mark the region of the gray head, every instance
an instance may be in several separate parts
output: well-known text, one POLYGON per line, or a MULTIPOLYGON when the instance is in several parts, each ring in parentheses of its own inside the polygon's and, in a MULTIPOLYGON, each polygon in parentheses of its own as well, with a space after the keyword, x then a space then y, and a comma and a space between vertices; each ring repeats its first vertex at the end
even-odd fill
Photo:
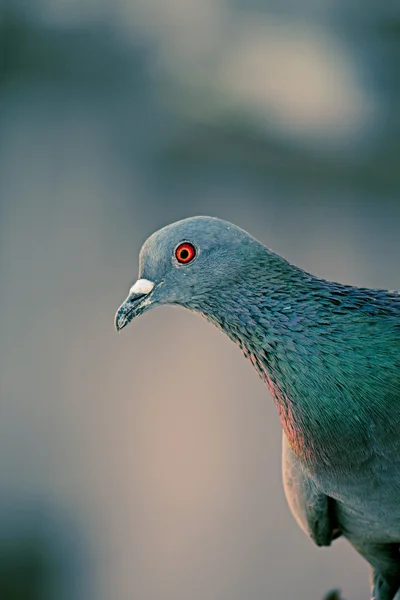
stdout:
POLYGON ((124 327, 135 317, 155 306, 166 304, 176 304, 202 312, 202 302, 209 302, 212 298, 216 300, 222 291, 242 283, 254 264, 260 264, 260 256, 265 256, 266 248, 243 230, 225 221, 210 217, 193 217, 169 225, 152 234, 144 244, 140 252, 138 281, 131 288, 127 298, 116 313, 115 324, 118 331, 124 327))

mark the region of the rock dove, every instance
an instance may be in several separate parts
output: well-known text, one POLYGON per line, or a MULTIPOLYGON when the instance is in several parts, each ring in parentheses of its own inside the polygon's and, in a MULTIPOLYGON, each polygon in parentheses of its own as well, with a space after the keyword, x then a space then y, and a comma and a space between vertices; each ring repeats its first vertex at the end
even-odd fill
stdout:
POLYGON ((246 232, 233 224, 212 217, 193 217, 166 226, 149 237, 141 249, 139 277, 115 316, 116 329, 121 330, 135 317, 158 305, 176 304, 201 314, 225 333, 241 348, 269 389, 277 407, 283 428, 283 476, 285 492, 290 508, 300 526, 318 546, 329 546, 334 539, 343 535, 370 564, 372 597, 377 600, 400 600, 400 294, 392 291, 365 289, 327 281, 304 271, 270 250, 246 232))

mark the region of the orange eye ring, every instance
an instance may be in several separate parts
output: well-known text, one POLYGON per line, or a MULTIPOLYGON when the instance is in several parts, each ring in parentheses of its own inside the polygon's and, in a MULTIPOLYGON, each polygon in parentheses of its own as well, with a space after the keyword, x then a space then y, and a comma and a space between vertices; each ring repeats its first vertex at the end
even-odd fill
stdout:
POLYGON ((181 264, 186 264, 190 262, 195 258, 196 254, 196 249, 191 243, 187 242, 183 242, 176 248, 175 253, 176 260, 181 264))

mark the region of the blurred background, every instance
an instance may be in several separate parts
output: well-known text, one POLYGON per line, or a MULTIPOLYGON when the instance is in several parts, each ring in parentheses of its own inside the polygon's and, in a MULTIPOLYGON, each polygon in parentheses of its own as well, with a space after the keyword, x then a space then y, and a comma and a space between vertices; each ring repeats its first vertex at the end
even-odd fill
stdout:
POLYGON ((400 214, 400 3, 380 0, 3 0, 0 9, 0 354, 0 600, 260 600, 264 598, 319 600, 327 589, 339 586, 348 600, 368 599, 367 565, 340 539, 329 549, 317 549, 298 528, 286 504, 280 479, 281 427, 273 403, 261 381, 233 344, 205 321, 174 307, 148 313, 117 336, 113 328, 113 314, 136 278, 139 248, 149 234, 171 221, 198 214, 218 216, 238 224, 291 261, 323 277, 369 287, 399 288, 400 214))

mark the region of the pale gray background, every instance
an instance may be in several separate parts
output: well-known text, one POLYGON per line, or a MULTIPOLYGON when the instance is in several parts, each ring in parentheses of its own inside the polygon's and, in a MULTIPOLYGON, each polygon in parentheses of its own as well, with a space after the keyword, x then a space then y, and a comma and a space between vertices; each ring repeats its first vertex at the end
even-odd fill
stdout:
POLYGON ((206 600, 319 599, 330 587, 341 587, 347 600, 368 599, 367 566, 345 542, 337 541, 331 549, 317 549, 299 529, 286 506, 280 476, 281 428, 272 400, 254 371, 228 339, 201 319, 180 309, 165 308, 150 312, 118 336, 113 329, 113 314, 136 278, 139 248, 148 235, 164 224, 190 215, 209 214, 233 221, 300 266, 330 279, 373 287, 400 288, 399 259, 400 12, 392 2, 341 1, 115 0, 32 0, 28 3, 11 0, 0 9, 2 58, 0 88, 0 387, 0 596, 14 600, 206 600))

